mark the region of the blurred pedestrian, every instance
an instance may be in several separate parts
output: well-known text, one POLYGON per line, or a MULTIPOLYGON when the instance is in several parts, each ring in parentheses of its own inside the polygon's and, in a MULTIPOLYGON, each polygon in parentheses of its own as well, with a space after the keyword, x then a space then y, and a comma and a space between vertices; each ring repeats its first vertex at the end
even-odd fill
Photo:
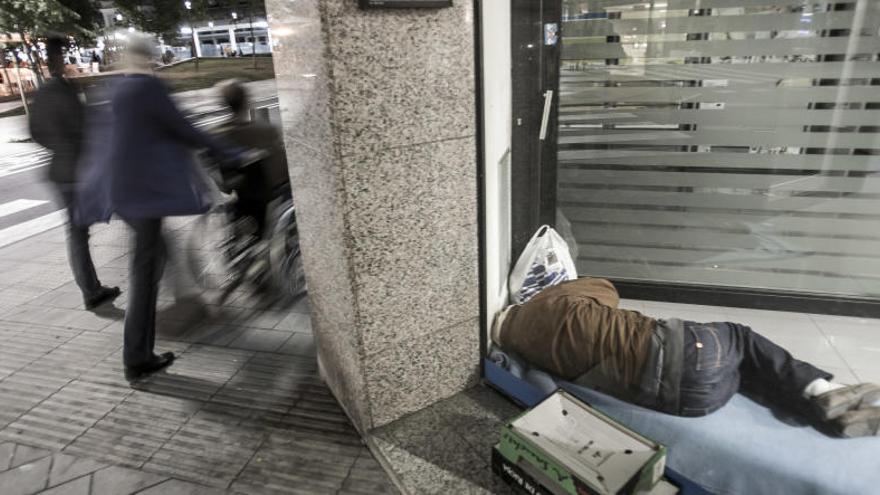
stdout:
POLYGON ((245 173, 245 184, 237 190, 239 210, 253 218, 257 225, 256 237, 262 237, 265 229, 269 204, 280 195, 290 195, 290 184, 285 151, 281 134, 277 128, 269 123, 249 118, 250 100, 247 90, 242 81, 235 79, 222 82, 218 86, 221 98, 232 113, 232 119, 217 129, 218 136, 244 149, 256 149, 266 152, 267 158, 247 168, 257 168, 245 173))
POLYGON ((99 55, 97 54, 95 50, 92 50, 90 58, 90 68, 92 73, 96 74, 100 72, 100 67, 101 59, 99 55))
POLYGON ((29 125, 33 140, 52 151, 52 158, 48 170, 48 178, 53 184, 61 202, 67 210, 69 219, 67 233, 68 259, 76 282, 83 295, 85 307, 91 310, 120 296, 120 288, 101 286, 89 250, 89 225, 77 225, 73 220, 73 208, 76 198, 76 184, 78 180, 78 166, 83 146, 83 129, 85 121, 85 112, 74 85, 64 77, 64 64, 63 49, 67 42, 61 36, 50 36, 46 44, 51 79, 38 91, 31 106, 29 125))
POLYGON ((133 381, 170 365, 176 357, 170 351, 160 355, 154 354, 157 294, 166 258, 166 248, 162 234, 163 217, 205 213, 210 207, 210 192, 196 171, 190 151, 206 147, 218 156, 229 157, 231 153, 216 139, 197 130, 186 120, 174 104, 166 86, 152 74, 153 46, 147 39, 132 36, 127 49, 128 73, 116 86, 111 102, 113 126, 107 163, 89 175, 88 185, 92 190, 90 202, 83 204, 83 217, 107 221, 112 213, 118 214, 134 231, 134 250, 129 273, 129 300, 125 318, 123 358, 126 379, 133 381))

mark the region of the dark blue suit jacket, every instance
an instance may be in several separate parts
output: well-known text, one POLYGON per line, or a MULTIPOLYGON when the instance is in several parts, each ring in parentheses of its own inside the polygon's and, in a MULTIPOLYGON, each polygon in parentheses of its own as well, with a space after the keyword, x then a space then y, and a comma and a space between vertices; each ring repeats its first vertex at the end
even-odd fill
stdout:
POLYGON ((125 218, 160 218, 166 216, 195 214, 205 212, 210 206, 208 189, 195 167, 193 153, 196 149, 207 148, 222 156, 228 156, 232 153, 217 139, 194 128, 176 108, 165 85, 158 79, 150 75, 136 74, 121 79, 114 90, 110 110, 103 126, 99 123, 89 133, 90 152, 87 159, 90 163, 79 195, 78 223, 85 224, 108 220, 113 213, 125 218))

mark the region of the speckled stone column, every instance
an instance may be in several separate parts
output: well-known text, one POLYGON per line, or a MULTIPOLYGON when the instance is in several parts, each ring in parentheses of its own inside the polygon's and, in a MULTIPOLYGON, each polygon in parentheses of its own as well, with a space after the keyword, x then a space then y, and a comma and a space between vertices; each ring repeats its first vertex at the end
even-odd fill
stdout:
POLYGON ((369 430, 449 396, 475 382, 479 357, 477 216, 473 20, 471 1, 455 0, 455 6, 447 9, 362 11, 355 0, 267 0, 285 139, 300 228, 319 358, 329 385, 362 431, 369 430))

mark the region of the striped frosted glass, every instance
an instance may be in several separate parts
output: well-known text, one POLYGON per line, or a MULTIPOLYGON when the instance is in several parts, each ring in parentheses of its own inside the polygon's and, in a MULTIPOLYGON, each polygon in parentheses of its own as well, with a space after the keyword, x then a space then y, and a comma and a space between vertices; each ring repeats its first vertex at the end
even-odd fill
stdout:
POLYGON ((571 222, 579 246, 578 269, 585 274, 626 279, 755 288, 877 298, 880 293, 880 1, 754 0, 564 1, 558 148, 558 206, 571 222))

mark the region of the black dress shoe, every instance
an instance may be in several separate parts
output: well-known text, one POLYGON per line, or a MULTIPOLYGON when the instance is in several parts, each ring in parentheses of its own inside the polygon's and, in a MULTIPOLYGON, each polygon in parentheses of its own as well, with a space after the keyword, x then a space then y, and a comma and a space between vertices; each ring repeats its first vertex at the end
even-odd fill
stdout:
POLYGON ((160 355, 154 355, 151 360, 143 364, 131 366, 125 366, 125 377, 127 381, 134 381, 145 377, 170 365, 175 360, 175 356, 173 352, 167 352, 160 355))
POLYGON ((121 290, 117 287, 110 287, 102 286, 95 295, 85 298, 85 306, 87 310, 94 309, 101 305, 117 298, 121 294, 121 290))

